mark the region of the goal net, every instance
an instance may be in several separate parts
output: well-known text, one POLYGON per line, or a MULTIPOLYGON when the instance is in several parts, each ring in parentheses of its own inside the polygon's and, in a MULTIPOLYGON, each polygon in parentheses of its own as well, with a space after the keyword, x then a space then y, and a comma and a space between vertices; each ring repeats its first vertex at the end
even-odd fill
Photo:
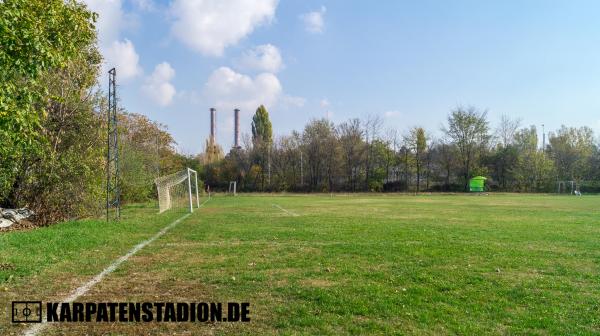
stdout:
POLYGON ((186 209, 193 213, 194 207, 199 208, 199 195, 197 173, 196 171, 189 168, 186 169, 169 175, 159 177, 155 179, 158 195, 159 209, 159 213, 173 209, 186 209))

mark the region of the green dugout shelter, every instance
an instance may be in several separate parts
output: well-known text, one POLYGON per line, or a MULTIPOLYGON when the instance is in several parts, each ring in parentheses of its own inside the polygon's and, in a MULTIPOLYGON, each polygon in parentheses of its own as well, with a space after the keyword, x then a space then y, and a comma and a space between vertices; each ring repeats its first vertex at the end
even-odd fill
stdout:
POLYGON ((481 176, 478 176, 471 178, 469 182, 469 186, 470 192, 482 192, 484 191, 485 181, 488 178, 481 176))

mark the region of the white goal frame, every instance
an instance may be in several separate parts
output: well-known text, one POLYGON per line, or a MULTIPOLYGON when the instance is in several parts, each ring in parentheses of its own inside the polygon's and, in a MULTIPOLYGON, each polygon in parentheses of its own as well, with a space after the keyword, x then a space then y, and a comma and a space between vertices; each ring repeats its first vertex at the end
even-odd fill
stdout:
POLYGON ((228 194, 235 196, 237 196, 237 181, 230 181, 229 184, 228 194))
POLYGON ((172 208, 171 195, 171 189, 176 186, 185 183, 187 187, 187 195, 189 199, 189 207, 190 213, 193 213, 194 208, 192 190, 192 182, 194 186, 196 199, 196 208, 199 208, 199 196, 197 172, 190 168, 185 168, 187 169, 168 175, 159 177, 154 180, 157 188, 159 207, 159 214, 172 208))
POLYGON ((568 189, 569 184, 570 186, 570 192, 567 193, 571 195, 577 194, 575 193, 579 191, 579 186, 576 181, 572 180, 567 180, 563 181, 557 181, 557 191, 558 195, 563 193, 561 191, 565 190, 564 194, 566 194, 568 189))
POLYGON ((190 208, 190 212, 193 213, 193 202, 192 198, 191 179, 191 175, 194 174, 195 191, 196 195, 196 207, 199 208, 199 201, 198 180, 197 173, 196 171, 191 169, 192 168, 187 168, 188 178, 188 188, 189 194, 190 208))

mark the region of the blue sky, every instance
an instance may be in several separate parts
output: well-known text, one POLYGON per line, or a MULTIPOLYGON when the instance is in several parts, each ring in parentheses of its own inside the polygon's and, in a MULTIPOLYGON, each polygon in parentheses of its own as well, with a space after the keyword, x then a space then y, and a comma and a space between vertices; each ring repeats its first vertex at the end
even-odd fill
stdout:
MULTIPOLYGON (((384 117, 385 127, 403 132, 418 124, 438 136, 450 110, 459 105, 471 105, 487 110, 493 127, 502 114, 521 119, 524 126, 546 124, 546 131, 558 128, 561 124, 590 127, 600 132, 600 24, 597 19, 600 1, 400 1, 172 0, 85 0, 100 16, 99 29, 101 49, 106 58, 106 68, 117 65, 121 103, 130 111, 144 114, 167 125, 185 154, 201 152, 209 130, 208 108, 218 107, 218 141, 226 149, 232 145, 233 107, 242 108, 242 131, 249 134, 251 116, 258 103, 265 103, 271 115, 275 135, 282 135, 301 128, 312 118, 327 117, 337 123, 353 117, 363 118, 370 114, 384 117)), ((104 88, 108 79, 101 77, 101 83, 104 88)))

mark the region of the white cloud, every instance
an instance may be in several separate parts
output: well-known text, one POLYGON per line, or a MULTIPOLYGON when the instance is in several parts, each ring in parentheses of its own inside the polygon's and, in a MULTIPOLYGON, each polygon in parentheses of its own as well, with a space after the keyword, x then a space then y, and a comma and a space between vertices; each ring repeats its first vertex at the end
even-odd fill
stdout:
POLYGON ((260 45, 252 49, 245 51, 238 61, 236 62, 238 66, 244 69, 255 70, 276 73, 283 67, 283 61, 279 49, 273 45, 269 44, 260 45))
POLYGON ((331 108, 331 104, 327 98, 324 98, 319 101, 319 106, 324 110, 324 114, 325 118, 330 120, 333 119, 333 115, 334 115, 333 111, 331 111, 330 106, 331 108))
POLYGON ((142 87, 142 91, 152 100, 161 106, 166 106, 171 103, 176 93, 174 85, 170 81, 175 77, 175 71, 168 62, 164 62, 157 65, 151 75, 147 78, 145 83, 142 87))
POLYGON ((155 9, 155 6, 152 0, 132 0, 132 1, 135 5, 138 8, 145 11, 151 11, 155 9))
POLYGON ((199 93, 195 90, 181 90, 177 92, 177 99, 180 100, 184 101, 190 104, 197 105, 202 104, 203 100, 201 94, 199 93))
POLYGON ((311 33, 322 33, 324 29, 324 16, 326 12, 326 6, 321 6, 320 10, 307 13, 300 16, 300 19, 304 22, 305 30, 311 33))
POLYGON ((249 34, 259 25, 270 22, 274 16, 278 0, 174 0, 171 6, 171 13, 175 19, 172 28, 172 33, 187 46, 206 55, 215 56, 221 56, 225 48, 236 43, 249 34))
POLYGON ((109 68, 115 67, 117 70, 117 78, 125 80, 135 77, 143 73, 143 72, 139 64, 139 56, 135 50, 133 43, 130 40, 126 39, 122 41, 115 41, 103 52, 106 60, 106 66, 109 68))
POLYGON ((227 67, 220 67, 211 74, 204 87, 203 94, 207 101, 218 109, 231 110, 234 108, 239 108, 245 113, 252 113, 258 106, 262 104, 268 107, 275 106, 282 93, 282 87, 277 77, 271 73, 262 73, 253 78, 243 74, 238 73, 227 67))
POLYGON ((400 112, 395 110, 389 110, 384 112, 384 117, 388 118, 392 118, 400 115, 400 112))
POLYGON ((331 105, 330 101, 326 98, 324 98, 320 100, 319 105, 324 111, 324 115, 326 119, 332 119, 334 115, 334 112, 330 109, 331 105))
POLYGON ((102 73, 105 74, 111 67, 116 67, 118 79, 126 80, 138 76, 143 72, 139 64, 139 56, 135 50, 134 44, 129 39, 120 40, 121 31, 128 26, 135 25, 135 20, 123 11, 123 0, 83 0, 90 10, 98 13, 98 18, 96 24, 100 50, 104 57, 104 61, 102 73))
POLYGON ((302 97, 287 95, 283 95, 281 98, 281 103, 285 108, 290 107, 298 107, 296 108, 303 107, 306 103, 306 99, 302 97))
POLYGON ((83 0, 83 1, 91 11, 98 13, 98 19, 96 23, 96 27, 99 33, 99 40, 101 45, 108 45, 119 38, 119 33, 125 23, 121 0, 83 0))

